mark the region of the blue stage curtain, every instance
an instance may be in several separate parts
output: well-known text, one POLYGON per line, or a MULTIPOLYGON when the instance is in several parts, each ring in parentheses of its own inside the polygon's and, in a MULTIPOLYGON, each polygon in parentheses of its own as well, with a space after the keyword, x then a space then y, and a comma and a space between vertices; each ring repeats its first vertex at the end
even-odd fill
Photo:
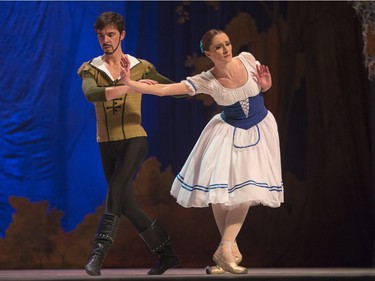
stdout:
MULTIPOLYGON (((0 2, 0 14, 3 30, 0 40, 2 61, 0 87, 0 179, 1 183, 0 196, 0 236, 4 236, 13 211, 8 201, 8 196, 24 196, 33 201, 47 200, 52 208, 57 208, 65 213, 62 223, 65 230, 71 230, 80 222, 85 214, 92 212, 103 202, 105 195, 105 184, 96 143, 95 133, 96 127, 93 106, 86 101, 81 89, 81 81, 76 73, 81 63, 101 54, 93 26, 96 17, 102 12, 112 10, 124 15, 129 26, 125 45, 127 52, 137 54, 139 38, 155 33, 157 22, 149 23, 147 34, 140 36, 139 31, 144 24, 145 19, 154 20, 156 10, 152 8, 156 3, 126 2, 61 2, 57 1, 15 2, 0 2)), ((154 49, 150 39, 150 49, 154 49)))
MULTIPOLYGON (((3 28, 0 40, 2 64, 0 86, 0 182, 0 237, 4 236, 12 217, 12 209, 8 201, 8 196, 24 196, 34 202, 47 200, 52 208, 56 208, 64 212, 62 227, 68 231, 73 229, 87 213, 91 213, 104 202, 106 188, 95 137, 96 124, 93 105, 87 102, 81 90, 81 81, 75 72, 82 63, 101 54, 93 26, 98 15, 105 11, 115 11, 124 15, 126 22, 126 37, 122 45, 125 52, 152 62, 161 73, 173 80, 179 81, 192 73, 192 69, 185 66, 186 55, 194 53, 200 56, 199 41, 204 32, 211 28, 224 28, 226 20, 243 8, 251 11, 249 3, 233 2, 221 2, 226 8, 218 10, 212 5, 204 2, 142 1, 1 1, 0 6, 0 16, 3 28), (184 18, 184 9, 189 11, 190 18, 184 18)), ((188 102, 184 99, 166 98, 161 99, 146 95, 143 100, 143 124, 148 132, 150 147, 149 156, 155 156, 164 167, 169 166, 176 172, 181 166, 213 111, 199 103, 188 102)))

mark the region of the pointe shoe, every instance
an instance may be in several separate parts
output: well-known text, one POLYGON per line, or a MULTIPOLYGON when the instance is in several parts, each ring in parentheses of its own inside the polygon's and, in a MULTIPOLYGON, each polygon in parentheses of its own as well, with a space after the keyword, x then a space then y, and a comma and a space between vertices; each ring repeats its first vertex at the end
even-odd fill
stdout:
MULTIPOLYGON (((217 265, 213 266, 207 266, 206 269, 206 274, 213 274, 215 275, 220 274, 224 274, 226 271, 224 269, 217 265)), ((238 266, 242 259, 242 255, 235 257, 235 262, 238 266)))
POLYGON ((220 267, 216 265, 214 266, 207 266, 206 269, 206 274, 212 275, 210 274, 215 275, 224 274, 226 271, 220 267))
MULTIPOLYGON (((212 275, 224 274, 226 271, 224 269, 217 265, 213 266, 207 266, 206 269, 206 274, 214 274, 212 275)), ((242 259, 242 255, 239 250, 236 242, 234 242, 232 246, 232 251, 233 255, 235 258, 235 262, 238 266, 241 263, 242 259)))
POLYGON ((232 251, 234 258, 235 256, 235 261, 238 266, 241 263, 242 259, 242 255, 239 250, 238 246, 236 242, 234 242, 232 246, 232 251))
POLYGON ((238 265, 234 262, 228 262, 225 258, 223 253, 219 254, 214 254, 213 257, 213 261, 222 269, 229 272, 236 274, 246 274, 247 272, 247 268, 238 265))
POLYGON ((238 266, 241 262, 242 260, 242 255, 240 256, 235 256, 235 262, 238 266))

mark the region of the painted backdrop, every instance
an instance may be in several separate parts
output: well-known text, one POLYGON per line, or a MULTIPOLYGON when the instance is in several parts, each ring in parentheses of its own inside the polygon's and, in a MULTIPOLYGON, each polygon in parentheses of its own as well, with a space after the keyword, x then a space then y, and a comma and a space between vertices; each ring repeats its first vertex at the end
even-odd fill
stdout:
MULTIPOLYGON (((81 90, 81 82, 76 72, 81 63, 101 54, 93 28, 96 17, 102 12, 112 10, 124 15, 127 26, 123 48, 128 53, 151 61, 162 74, 176 81, 209 68, 210 64, 199 51, 199 39, 207 29, 216 28, 225 30, 231 38, 235 55, 244 50, 252 52, 259 61, 269 66, 273 76, 273 86, 266 96, 267 106, 279 123, 286 203, 279 209, 256 207, 251 209, 238 241, 244 256, 244 265, 251 267, 305 267, 324 266, 367 267, 372 265, 373 245, 373 189, 371 169, 371 129, 370 85, 363 63, 361 25, 350 2, 190 1, 97 1, 93 2, 57 1, 0 1, 1 37, 0 104, 0 268, 83 268, 90 250, 94 233, 103 205, 106 189, 95 138, 95 119, 93 105, 86 101, 81 90)), ((201 96, 180 99, 145 96, 143 100, 143 123, 149 135, 150 151, 134 182, 139 202, 152 217, 158 217, 170 234, 184 267, 203 267, 210 263, 219 238, 210 209, 186 209, 179 207, 169 195, 170 185, 208 120, 220 110, 209 97, 201 96)), ((118 237, 104 265, 108 267, 149 267, 155 260, 127 220, 122 219, 118 237)))

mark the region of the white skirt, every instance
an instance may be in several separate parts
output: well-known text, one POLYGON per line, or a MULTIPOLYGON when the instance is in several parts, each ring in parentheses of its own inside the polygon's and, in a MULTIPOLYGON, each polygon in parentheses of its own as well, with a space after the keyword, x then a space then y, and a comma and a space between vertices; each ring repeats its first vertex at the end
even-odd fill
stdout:
POLYGON ((280 153, 279 138, 277 124, 272 113, 268 112, 267 116, 259 123, 247 130, 234 127, 222 120, 220 114, 215 115, 204 128, 197 142, 180 172, 176 177, 171 188, 171 195, 176 198, 177 203, 184 207, 206 207, 210 204, 222 204, 229 207, 240 204, 245 204, 252 206, 260 204, 271 207, 279 207, 284 200, 280 153))

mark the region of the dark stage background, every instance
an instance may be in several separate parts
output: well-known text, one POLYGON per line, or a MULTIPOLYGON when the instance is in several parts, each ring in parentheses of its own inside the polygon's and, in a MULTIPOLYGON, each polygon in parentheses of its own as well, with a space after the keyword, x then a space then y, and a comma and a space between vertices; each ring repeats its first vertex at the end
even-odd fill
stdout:
MULTIPOLYGON (((94 21, 101 12, 112 10, 125 15, 127 31, 123 46, 125 52, 152 62, 162 74, 177 81, 208 68, 210 64, 199 51, 199 41, 206 29, 217 28, 225 30, 232 40, 234 52, 251 51, 260 62, 269 66, 273 76, 273 87, 266 95, 266 104, 278 121, 281 145, 285 191, 285 204, 279 209, 256 207, 251 209, 238 241, 244 256, 244 265, 254 267, 371 267, 373 254, 374 208, 371 128, 374 124, 374 86, 370 82, 364 64, 361 21, 350 2, 328 2, 166 1, 76 2, 72 1, 0 2, 1 37, 0 107, 0 268, 84 268, 99 217, 102 212, 106 189, 95 138, 94 106, 86 101, 81 89, 81 82, 76 72, 81 63, 101 54, 93 28, 94 21)), ((139 202, 152 217, 159 218, 170 234, 184 267, 202 267, 211 263, 211 256, 220 240, 210 209, 185 209, 177 205, 168 193, 172 180, 181 167, 206 123, 220 109, 206 96, 177 99, 171 97, 159 98, 145 95, 143 101, 143 123, 149 135, 150 151, 134 182, 139 202)), ((150 267, 155 259, 126 219, 122 219, 117 239, 105 263, 105 267, 150 267)))

